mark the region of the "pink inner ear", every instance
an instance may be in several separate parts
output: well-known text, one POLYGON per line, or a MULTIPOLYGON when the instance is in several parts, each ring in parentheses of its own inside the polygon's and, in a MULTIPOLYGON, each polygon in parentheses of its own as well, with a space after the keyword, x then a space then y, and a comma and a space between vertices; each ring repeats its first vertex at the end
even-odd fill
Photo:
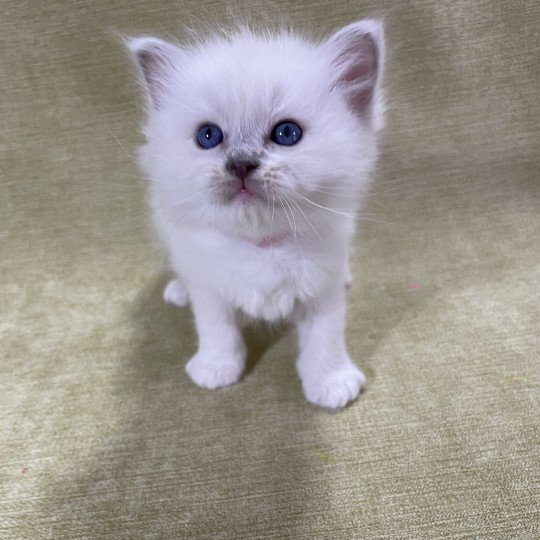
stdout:
POLYGON ((151 105, 157 109, 161 106, 167 90, 172 71, 174 70, 175 62, 180 53, 180 49, 168 43, 157 38, 143 36, 143 37, 131 39, 127 45, 138 65, 146 86, 151 105))
POLYGON ((378 65, 377 64, 377 48, 371 36, 366 34, 358 36, 350 36, 348 44, 336 60, 341 69, 339 80, 348 89, 349 99, 352 106, 357 112, 362 113, 368 108, 372 100, 376 79, 378 65))
POLYGON ((357 38, 356 43, 351 44, 343 53, 340 57, 344 64, 348 66, 343 74, 343 79, 349 82, 358 82, 373 79, 376 73, 377 65, 377 56, 374 41, 367 35, 357 38))
POLYGON ((149 92, 152 99, 152 102, 155 108, 159 108, 161 104, 161 98, 165 91, 164 82, 166 66, 164 61, 156 54, 156 51, 150 52, 151 51, 142 50, 137 53, 137 59, 141 68, 149 92))

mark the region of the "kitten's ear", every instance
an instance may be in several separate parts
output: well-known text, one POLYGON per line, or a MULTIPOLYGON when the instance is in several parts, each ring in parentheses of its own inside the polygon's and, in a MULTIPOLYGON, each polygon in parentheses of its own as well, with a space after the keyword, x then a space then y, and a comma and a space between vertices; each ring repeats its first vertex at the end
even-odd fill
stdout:
MULTIPOLYGON (((325 44, 331 55, 332 67, 332 78, 335 84, 345 91, 352 108, 359 116, 373 118, 373 109, 377 109, 381 98, 378 94, 378 86, 381 79, 384 60, 384 36, 382 22, 375 20, 364 20, 349 25, 343 28, 331 37, 325 44)), ((379 116, 379 111, 375 111, 375 116, 379 116)), ((378 118, 372 119, 378 124, 378 118)))
POLYGON ((160 39, 149 37, 138 37, 126 41, 127 47, 132 54, 138 66, 141 75, 144 81, 150 102, 154 109, 159 109, 163 102, 163 99, 167 91, 171 77, 179 65, 182 52, 179 48, 160 39))

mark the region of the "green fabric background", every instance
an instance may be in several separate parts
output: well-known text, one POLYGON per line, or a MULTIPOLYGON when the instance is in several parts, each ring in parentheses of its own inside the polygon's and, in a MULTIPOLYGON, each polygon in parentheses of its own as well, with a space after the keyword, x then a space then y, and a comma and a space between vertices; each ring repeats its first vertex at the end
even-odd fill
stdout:
POLYGON ((444 0, 296 2, 146 1, 2 1, 0 34, 0 539, 150 538, 447 539, 532 539, 540 536, 540 370, 539 365, 540 217, 538 99, 539 85, 538 2, 444 0), (349 349, 369 378, 366 391, 353 406, 333 414, 305 403, 294 369, 295 335, 289 328, 247 330, 251 365, 242 383, 218 392, 199 390, 182 371, 197 342, 189 311, 161 303, 165 264, 149 230, 143 188, 132 157, 140 139, 137 89, 116 32, 185 37, 185 27, 211 18, 231 22, 249 12, 254 20, 285 20, 322 34, 361 17, 386 16, 389 55, 386 77, 390 108, 378 172, 356 242, 348 324, 349 349))

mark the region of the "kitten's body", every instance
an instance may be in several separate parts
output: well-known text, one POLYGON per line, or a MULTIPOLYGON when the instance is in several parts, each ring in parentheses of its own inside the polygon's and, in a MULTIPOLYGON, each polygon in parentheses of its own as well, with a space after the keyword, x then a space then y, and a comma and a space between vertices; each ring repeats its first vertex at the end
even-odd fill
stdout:
POLYGON ((180 49, 153 38, 140 38, 130 43, 147 84, 151 106, 146 132, 149 143, 141 151, 141 165, 149 177, 153 217, 179 279, 167 286, 165 299, 181 305, 191 300, 199 336, 199 350, 186 366, 189 374, 198 385, 215 388, 236 382, 242 374, 246 352, 234 315, 236 309, 269 322, 290 317, 298 326, 300 342, 298 369, 307 399, 328 408, 342 406, 357 396, 365 379, 349 358, 344 343, 345 306, 344 289, 348 276, 348 248, 361 192, 368 182, 376 157, 376 130, 381 121, 378 90, 382 60, 382 33, 379 23, 368 20, 345 28, 324 44, 315 45, 287 34, 259 36, 245 30, 229 39, 215 39, 190 49, 180 49), (281 146, 268 138, 273 125, 290 118, 302 126, 303 136, 295 145, 281 146), (198 128, 207 122, 223 130, 223 142, 210 149, 199 147, 194 139, 198 128), (244 163, 250 163, 251 172, 246 173, 244 163))

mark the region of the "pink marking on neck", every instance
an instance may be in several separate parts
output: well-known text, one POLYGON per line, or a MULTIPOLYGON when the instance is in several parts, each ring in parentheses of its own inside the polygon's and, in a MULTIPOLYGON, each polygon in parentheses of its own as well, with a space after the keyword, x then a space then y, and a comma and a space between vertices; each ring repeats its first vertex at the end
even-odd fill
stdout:
POLYGON ((269 236, 258 241, 254 242, 252 241, 257 247, 262 248, 268 248, 276 246, 282 243, 291 236, 290 231, 285 231, 275 235, 269 236))

